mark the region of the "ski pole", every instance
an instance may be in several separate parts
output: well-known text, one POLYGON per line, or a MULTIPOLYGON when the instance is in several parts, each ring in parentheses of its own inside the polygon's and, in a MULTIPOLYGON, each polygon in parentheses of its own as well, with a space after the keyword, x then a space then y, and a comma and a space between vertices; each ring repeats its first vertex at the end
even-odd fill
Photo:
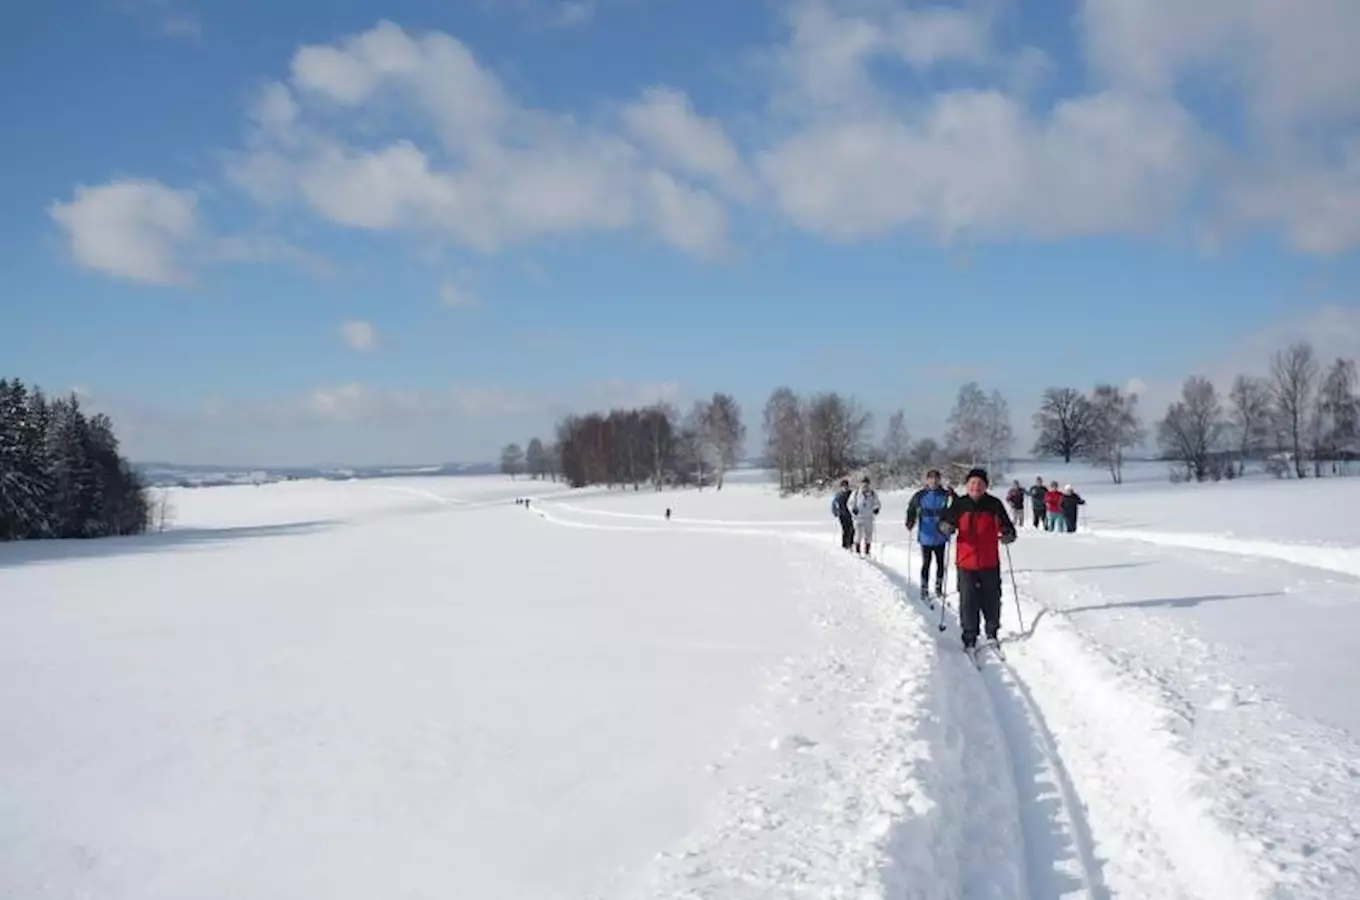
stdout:
MULTIPOLYGON (((947 591, 941 591, 945 595, 940 598, 940 621, 937 629, 941 632, 946 631, 946 626, 945 622, 947 606, 947 591)), ((947 588, 948 567, 946 567, 942 581, 942 588, 947 588)), ((947 541, 946 548, 946 552, 941 556, 948 557, 949 553, 948 547, 952 544, 952 541, 947 541)))
POLYGON ((1017 611, 1017 616, 1020 626, 1020 634, 1024 633, 1024 627, 1023 616, 1019 600, 1011 556, 1008 544, 1004 545, 1007 561, 1007 566, 1012 586, 1014 599, 1017 611))

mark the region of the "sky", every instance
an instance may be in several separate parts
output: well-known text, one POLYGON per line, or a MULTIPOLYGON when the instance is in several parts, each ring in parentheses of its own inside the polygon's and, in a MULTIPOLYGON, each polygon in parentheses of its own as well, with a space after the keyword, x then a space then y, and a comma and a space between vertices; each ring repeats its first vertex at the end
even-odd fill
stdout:
POLYGON ((1109 383, 1136 389, 1151 423, 1188 376, 1263 371, 1277 345, 1309 338, 1324 357, 1360 354, 1360 4, 1346 0, 969 0, 932 3, 901 0, 339 0, 326 4, 191 0, 78 0, 10 5, 0 29, 0 178, 0 373, 80 397, 112 418, 132 459, 217 464, 394 464, 495 459, 501 444, 548 436, 562 414, 733 393, 746 411, 749 450, 759 450, 761 405, 774 387, 853 394, 882 421, 901 407, 913 437, 939 436, 959 386, 972 379, 1007 396, 1021 453, 1032 440, 1030 418, 1044 387, 1109 383))

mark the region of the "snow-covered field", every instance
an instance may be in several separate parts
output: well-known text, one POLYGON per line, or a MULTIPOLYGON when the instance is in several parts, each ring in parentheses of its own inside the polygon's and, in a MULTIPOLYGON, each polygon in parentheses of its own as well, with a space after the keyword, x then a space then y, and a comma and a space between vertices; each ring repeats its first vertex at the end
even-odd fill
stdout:
POLYGON ((1005 599, 1006 664, 992 659, 979 674, 959 652, 956 626, 916 600, 916 554, 901 525, 906 494, 885 495, 877 559, 862 562, 841 551, 825 497, 780 499, 748 472, 720 492, 575 491, 490 477, 289 483, 176 491, 177 526, 161 536, 0 548, 0 898, 274 898, 1054 898, 1208 900, 1360 898, 1360 703, 1356 690, 1360 616, 1360 480, 1174 486, 1149 471, 1117 488, 1078 466, 1039 474, 1077 483, 1088 500, 1079 534, 1020 533, 1005 599))

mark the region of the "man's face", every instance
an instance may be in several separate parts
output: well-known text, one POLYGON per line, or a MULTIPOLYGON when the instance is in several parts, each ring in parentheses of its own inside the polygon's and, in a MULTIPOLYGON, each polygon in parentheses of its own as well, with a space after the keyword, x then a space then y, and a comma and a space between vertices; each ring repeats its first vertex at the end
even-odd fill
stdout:
POLYGON ((966 487, 968 494, 972 499, 977 500, 986 493, 987 484, 980 478, 975 476, 967 480, 966 487))
POLYGON ((933 473, 926 476, 926 485, 930 488, 935 488, 939 486, 939 476, 933 473))

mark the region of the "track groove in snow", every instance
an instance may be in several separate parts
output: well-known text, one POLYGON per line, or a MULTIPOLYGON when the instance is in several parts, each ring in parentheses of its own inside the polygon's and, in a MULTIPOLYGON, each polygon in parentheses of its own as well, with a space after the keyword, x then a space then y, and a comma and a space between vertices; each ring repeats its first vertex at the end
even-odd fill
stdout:
POLYGON ((1101 527, 1088 529, 1080 533, 1103 539, 1129 540, 1162 546, 1200 550, 1224 554, 1271 559, 1335 572, 1360 578, 1360 547, 1346 546, 1322 546, 1307 544, 1293 544, 1227 535, 1200 533, 1178 533, 1101 527))

